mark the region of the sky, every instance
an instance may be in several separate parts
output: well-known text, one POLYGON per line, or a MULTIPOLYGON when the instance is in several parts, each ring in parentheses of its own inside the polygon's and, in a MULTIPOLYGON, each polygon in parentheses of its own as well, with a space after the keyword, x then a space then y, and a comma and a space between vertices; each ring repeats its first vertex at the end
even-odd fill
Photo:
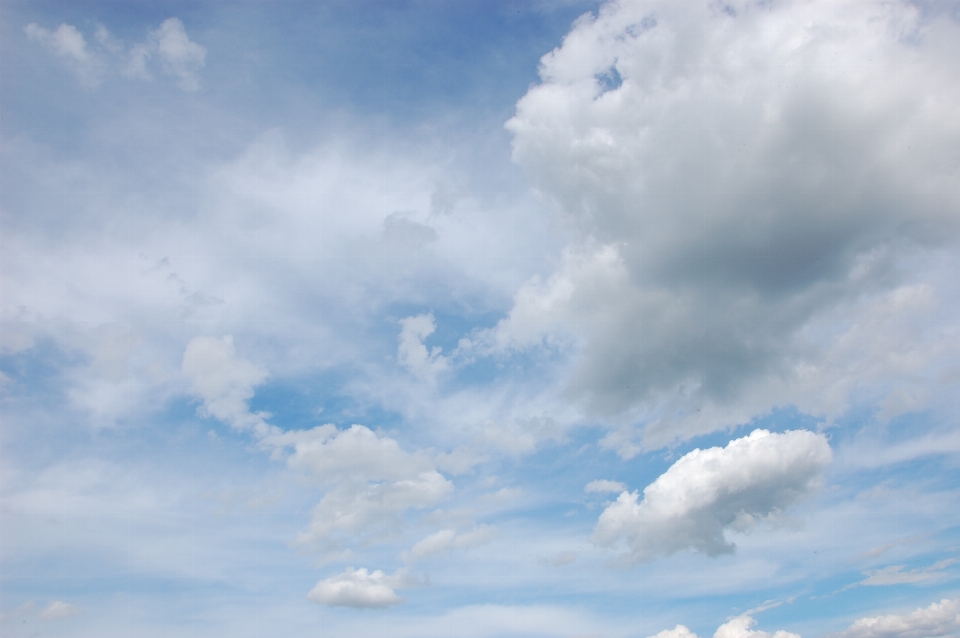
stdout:
POLYGON ((495 638, 921 638, 960 635, 960 132, 960 5, 955 2, 767 0, 461 0, 202 2, 6 0, 0 6, 0 629, 4 636, 495 638))

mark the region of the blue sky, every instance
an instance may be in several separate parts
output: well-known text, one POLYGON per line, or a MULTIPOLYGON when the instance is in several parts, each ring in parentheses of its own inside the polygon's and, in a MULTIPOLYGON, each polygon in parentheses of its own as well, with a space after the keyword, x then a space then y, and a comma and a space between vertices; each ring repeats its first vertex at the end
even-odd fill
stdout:
POLYGON ((960 635, 960 391, 960 162, 960 7, 952 2, 467 2, 5 2, 0 9, 0 388, 0 632, 12 636, 246 636, 876 638, 960 635))

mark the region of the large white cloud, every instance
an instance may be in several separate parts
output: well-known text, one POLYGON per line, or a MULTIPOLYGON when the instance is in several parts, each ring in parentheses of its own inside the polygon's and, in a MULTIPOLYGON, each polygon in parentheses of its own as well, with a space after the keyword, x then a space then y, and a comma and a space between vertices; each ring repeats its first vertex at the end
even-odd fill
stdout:
POLYGON ((960 630, 960 599, 944 599, 925 608, 920 608, 908 614, 902 615, 893 614, 862 618, 851 625, 847 630, 836 635, 839 638, 931 638, 936 636, 953 635, 960 630))
POLYGON ((957 163, 951 158, 960 139, 960 27, 951 19, 929 16, 906 2, 608 2, 597 15, 579 20, 560 46, 541 60, 541 84, 529 89, 507 126, 514 136, 514 155, 541 194, 557 206, 577 237, 554 277, 532 282, 517 294, 514 309, 490 338, 500 348, 530 345, 554 335, 572 335, 581 352, 568 389, 596 413, 613 417, 627 413, 654 425, 656 444, 745 421, 776 406, 808 400, 808 407, 824 414, 831 405, 811 399, 804 370, 831 365, 834 380, 856 365, 857 352, 833 362, 827 354, 836 331, 810 333, 811 323, 833 310, 896 285, 904 256, 956 241, 960 218, 957 163))
POLYGON ((625 561, 642 561, 688 549, 713 556, 734 551, 734 545, 723 536, 727 530, 746 531, 764 519, 775 519, 783 510, 811 492, 817 484, 821 470, 832 460, 830 445, 823 435, 801 430, 779 434, 757 429, 748 436, 731 441, 725 448, 697 449, 682 457, 643 491, 643 500, 638 502, 638 492, 623 492, 600 516, 592 538, 596 545, 614 547, 626 544, 625 561))

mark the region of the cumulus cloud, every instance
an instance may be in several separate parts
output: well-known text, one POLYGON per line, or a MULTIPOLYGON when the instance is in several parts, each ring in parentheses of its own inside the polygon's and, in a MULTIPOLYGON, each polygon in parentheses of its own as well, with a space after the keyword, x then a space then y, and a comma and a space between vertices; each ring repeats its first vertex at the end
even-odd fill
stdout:
POLYGON ((779 434, 757 429, 748 436, 731 441, 725 448, 697 449, 682 457, 643 491, 642 502, 637 492, 623 492, 600 516, 592 537, 594 544, 606 547, 627 545, 623 559, 632 562, 642 561, 688 549, 713 556, 733 552, 736 547, 723 536, 727 530, 746 531, 765 519, 775 519, 783 510, 811 492, 816 487, 821 470, 832 460, 830 445, 823 435, 801 430, 779 434))
POLYGON ((404 599, 396 594, 393 588, 400 584, 400 577, 390 576, 379 570, 371 572, 364 568, 357 570, 349 566, 343 573, 320 581, 307 595, 309 599, 320 604, 331 606, 344 606, 358 608, 381 608, 402 603, 404 599))
POLYGON ((801 638, 798 634, 791 633, 783 630, 779 630, 772 634, 767 632, 750 629, 756 622, 751 616, 745 615, 741 615, 720 626, 714 634, 714 638, 801 638))
POLYGON ((8 612, 0 615, 0 621, 10 622, 30 620, 35 619, 43 621, 61 620, 83 614, 85 610, 82 606, 61 601, 52 601, 42 608, 38 608, 34 601, 29 601, 8 612))
POLYGON ((407 552, 402 555, 404 561, 410 563, 418 561, 434 555, 442 554, 453 549, 466 549, 487 543, 496 536, 497 530, 494 526, 482 525, 472 529, 462 532, 449 528, 440 530, 426 537, 417 543, 407 552))
POLYGON ((588 493, 597 493, 620 492, 625 491, 626 487, 623 483, 609 480, 593 480, 585 486, 584 491, 588 493))
POLYGON ((25 27, 26 35, 58 56, 71 69, 82 84, 92 87, 100 85, 108 74, 116 73, 127 78, 152 79, 151 61, 156 59, 161 73, 173 77, 182 91, 197 91, 200 87, 199 72, 205 64, 206 48, 190 39, 180 18, 168 18, 156 29, 151 31, 146 41, 128 46, 114 37, 100 24, 95 31, 93 41, 89 43, 82 33, 74 25, 62 24, 53 32, 32 22, 25 27))
POLYGON ((960 630, 960 599, 944 599, 925 608, 920 608, 906 615, 888 615, 862 618, 853 623, 846 631, 836 634, 836 638, 931 638, 937 636, 951 635, 960 630))
POLYGON ((647 638, 697 638, 697 635, 684 625, 678 625, 674 629, 661 631, 654 635, 647 638))
MULTIPOLYGON (((960 93, 956 65, 960 25, 946 17, 925 16, 907 2, 765 3, 680 3, 653 0, 607 4, 577 22, 562 45, 541 59, 540 80, 520 101, 507 127, 512 133, 514 154, 542 196, 556 205, 576 236, 553 277, 532 280, 517 293, 511 313, 488 337, 497 349, 520 348, 556 340, 576 345, 579 356, 567 390, 595 413, 613 419, 629 413, 656 427, 655 445, 745 421, 776 406, 800 402, 822 414, 829 406, 807 390, 806 369, 834 366, 833 380, 847 393, 859 352, 828 362, 823 352, 838 343, 810 333, 811 322, 864 295, 880 294, 898 284, 898 266, 909 254, 957 241, 960 205, 957 166, 950 158, 960 139, 960 93)), ((632 455, 628 436, 619 443, 632 455)))

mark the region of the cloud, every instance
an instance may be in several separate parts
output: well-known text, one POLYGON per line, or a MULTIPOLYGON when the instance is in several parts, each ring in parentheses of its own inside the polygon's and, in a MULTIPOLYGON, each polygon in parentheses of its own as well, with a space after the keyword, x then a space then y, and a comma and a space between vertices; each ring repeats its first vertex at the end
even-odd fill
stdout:
POLYGON ((904 571, 904 565, 894 565, 869 572, 865 572, 867 578, 860 582, 859 585, 879 586, 922 582, 942 578, 946 575, 942 570, 956 563, 958 559, 950 558, 938 561, 929 567, 904 571))
POLYGON ((169 18, 162 23, 159 28, 151 33, 150 42, 160 61, 163 72, 176 78, 179 88, 185 91, 195 91, 200 88, 199 71, 205 64, 206 48, 190 40, 185 31, 183 23, 179 18, 169 18))
POLYGON ((836 638, 929 638, 951 634, 960 629, 960 599, 944 599, 937 603, 933 603, 928 607, 918 609, 906 615, 888 615, 862 618, 853 623, 846 631, 835 634, 836 638))
MULTIPOLYGON (((878 376, 904 362, 844 348, 833 313, 860 299, 879 296, 901 284, 901 265, 914 254, 955 244, 960 226, 957 165, 950 158, 960 139, 960 95, 953 61, 960 52, 960 25, 947 17, 925 16, 907 2, 759 3, 698 4, 651 1, 609 4, 577 21, 562 45, 541 59, 541 82, 526 93, 507 127, 513 135, 513 155, 542 197, 556 206, 574 237, 554 275, 533 279, 518 291, 508 317, 490 334, 490 343, 502 350, 557 343, 576 346, 575 368, 568 379, 567 395, 610 421, 633 420, 648 426, 647 444, 655 446, 740 423, 780 405, 799 404, 821 415, 843 404, 855 387, 871 382, 858 375, 865 367, 878 376), (839 390, 817 394, 806 371, 826 369, 839 390), (834 322, 830 331, 812 329, 828 314, 834 322)), ((923 404, 921 397, 890 401, 889 413, 923 404)), ((619 444, 628 456, 637 453, 628 435, 619 444)))
POLYGON ((800 638, 799 635, 782 630, 772 633, 749 629, 755 624, 755 620, 751 616, 741 615, 720 626, 714 634, 714 638, 800 638))
POLYGON ((647 638, 697 638, 697 635, 687 628, 686 626, 678 624, 674 629, 661 631, 654 635, 647 638))
POLYGON ((587 493, 597 493, 620 492, 626 490, 626 486, 623 483, 609 480, 594 480, 587 484, 583 490, 587 493))
POLYGON ((94 87, 100 84, 105 70, 102 60, 95 54, 91 52, 83 35, 74 25, 62 24, 53 32, 34 23, 30 23, 24 29, 28 38, 40 44, 62 59, 83 85, 94 87))
MULTIPOLYGON (((800 638, 799 635, 781 630, 772 634, 767 632, 749 629, 757 622, 750 616, 745 614, 734 618, 718 627, 713 638, 800 638)), ((678 624, 673 630, 664 630, 647 638, 697 638, 697 635, 685 626, 678 624)))
POLYGON ((181 90, 189 92, 198 90, 200 86, 199 72, 205 64, 206 48, 188 38, 182 21, 178 18, 168 18, 156 29, 151 31, 146 41, 127 47, 120 41, 114 38, 104 26, 98 25, 91 44, 74 25, 62 24, 55 30, 51 31, 34 23, 28 24, 24 29, 29 39, 39 43, 62 59, 84 86, 94 87, 99 86, 109 74, 117 74, 124 77, 146 80, 151 80, 150 61, 156 58, 163 74, 173 77, 181 90))
POLYGON ((344 606, 358 608, 382 608, 402 603, 404 599, 396 594, 393 589, 398 583, 398 577, 390 576, 379 570, 370 573, 364 568, 357 570, 349 566, 343 573, 320 581, 307 595, 309 599, 320 604, 331 606, 344 606))
POLYGON ((714 556, 735 551, 735 546, 723 536, 727 530, 746 531, 765 519, 776 519, 784 509, 810 493, 816 487, 821 470, 831 461, 832 454, 825 436, 801 430, 778 434, 756 429, 748 436, 731 441, 725 448, 697 449, 683 456, 643 491, 643 500, 638 503, 638 492, 623 492, 600 516, 592 537, 594 543, 602 547, 628 546, 623 559, 632 562, 642 561, 688 549, 714 556))
POLYGON ((402 558, 405 562, 412 563, 434 555, 441 554, 453 549, 466 549, 487 543, 498 534, 497 528, 489 525, 482 525, 462 533, 454 529, 442 529, 426 537, 418 542, 407 552, 403 553, 402 558))
POLYGON ((343 431, 330 424, 304 431, 275 432, 263 438, 263 444, 276 449, 294 448, 288 459, 289 467, 307 472, 324 490, 324 495, 315 508, 309 529, 299 535, 299 541, 327 551, 337 550, 345 544, 384 542, 391 539, 403 526, 402 513, 412 509, 422 510, 435 506, 453 492, 454 485, 436 470, 428 455, 422 452, 405 452, 396 440, 380 435, 361 425, 354 425, 343 431))
POLYGON ((232 335, 221 338, 199 336, 192 339, 185 349, 182 364, 182 373, 192 381, 192 391, 204 401, 200 411, 205 415, 219 419, 240 430, 254 429, 263 434, 268 428, 261 414, 251 414, 246 403, 253 396, 254 388, 266 379, 266 371, 236 354, 232 335))
POLYGON ((428 351, 423 342, 425 338, 434 332, 436 328, 435 320, 432 314, 424 314, 405 318, 400 321, 402 328, 400 336, 397 358, 399 363, 418 378, 425 381, 434 382, 438 374, 448 368, 448 360, 441 354, 441 348, 435 347, 428 351))
POLYGON ((0 616, 0 621, 8 622, 23 621, 30 619, 36 619, 44 621, 60 620, 84 614, 84 608, 78 605, 61 601, 51 601, 43 609, 38 609, 36 604, 31 600, 0 616))
POLYGON ((84 610, 81 606, 60 601, 51 601, 39 614, 40 618, 46 620, 62 619, 82 614, 84 610))

